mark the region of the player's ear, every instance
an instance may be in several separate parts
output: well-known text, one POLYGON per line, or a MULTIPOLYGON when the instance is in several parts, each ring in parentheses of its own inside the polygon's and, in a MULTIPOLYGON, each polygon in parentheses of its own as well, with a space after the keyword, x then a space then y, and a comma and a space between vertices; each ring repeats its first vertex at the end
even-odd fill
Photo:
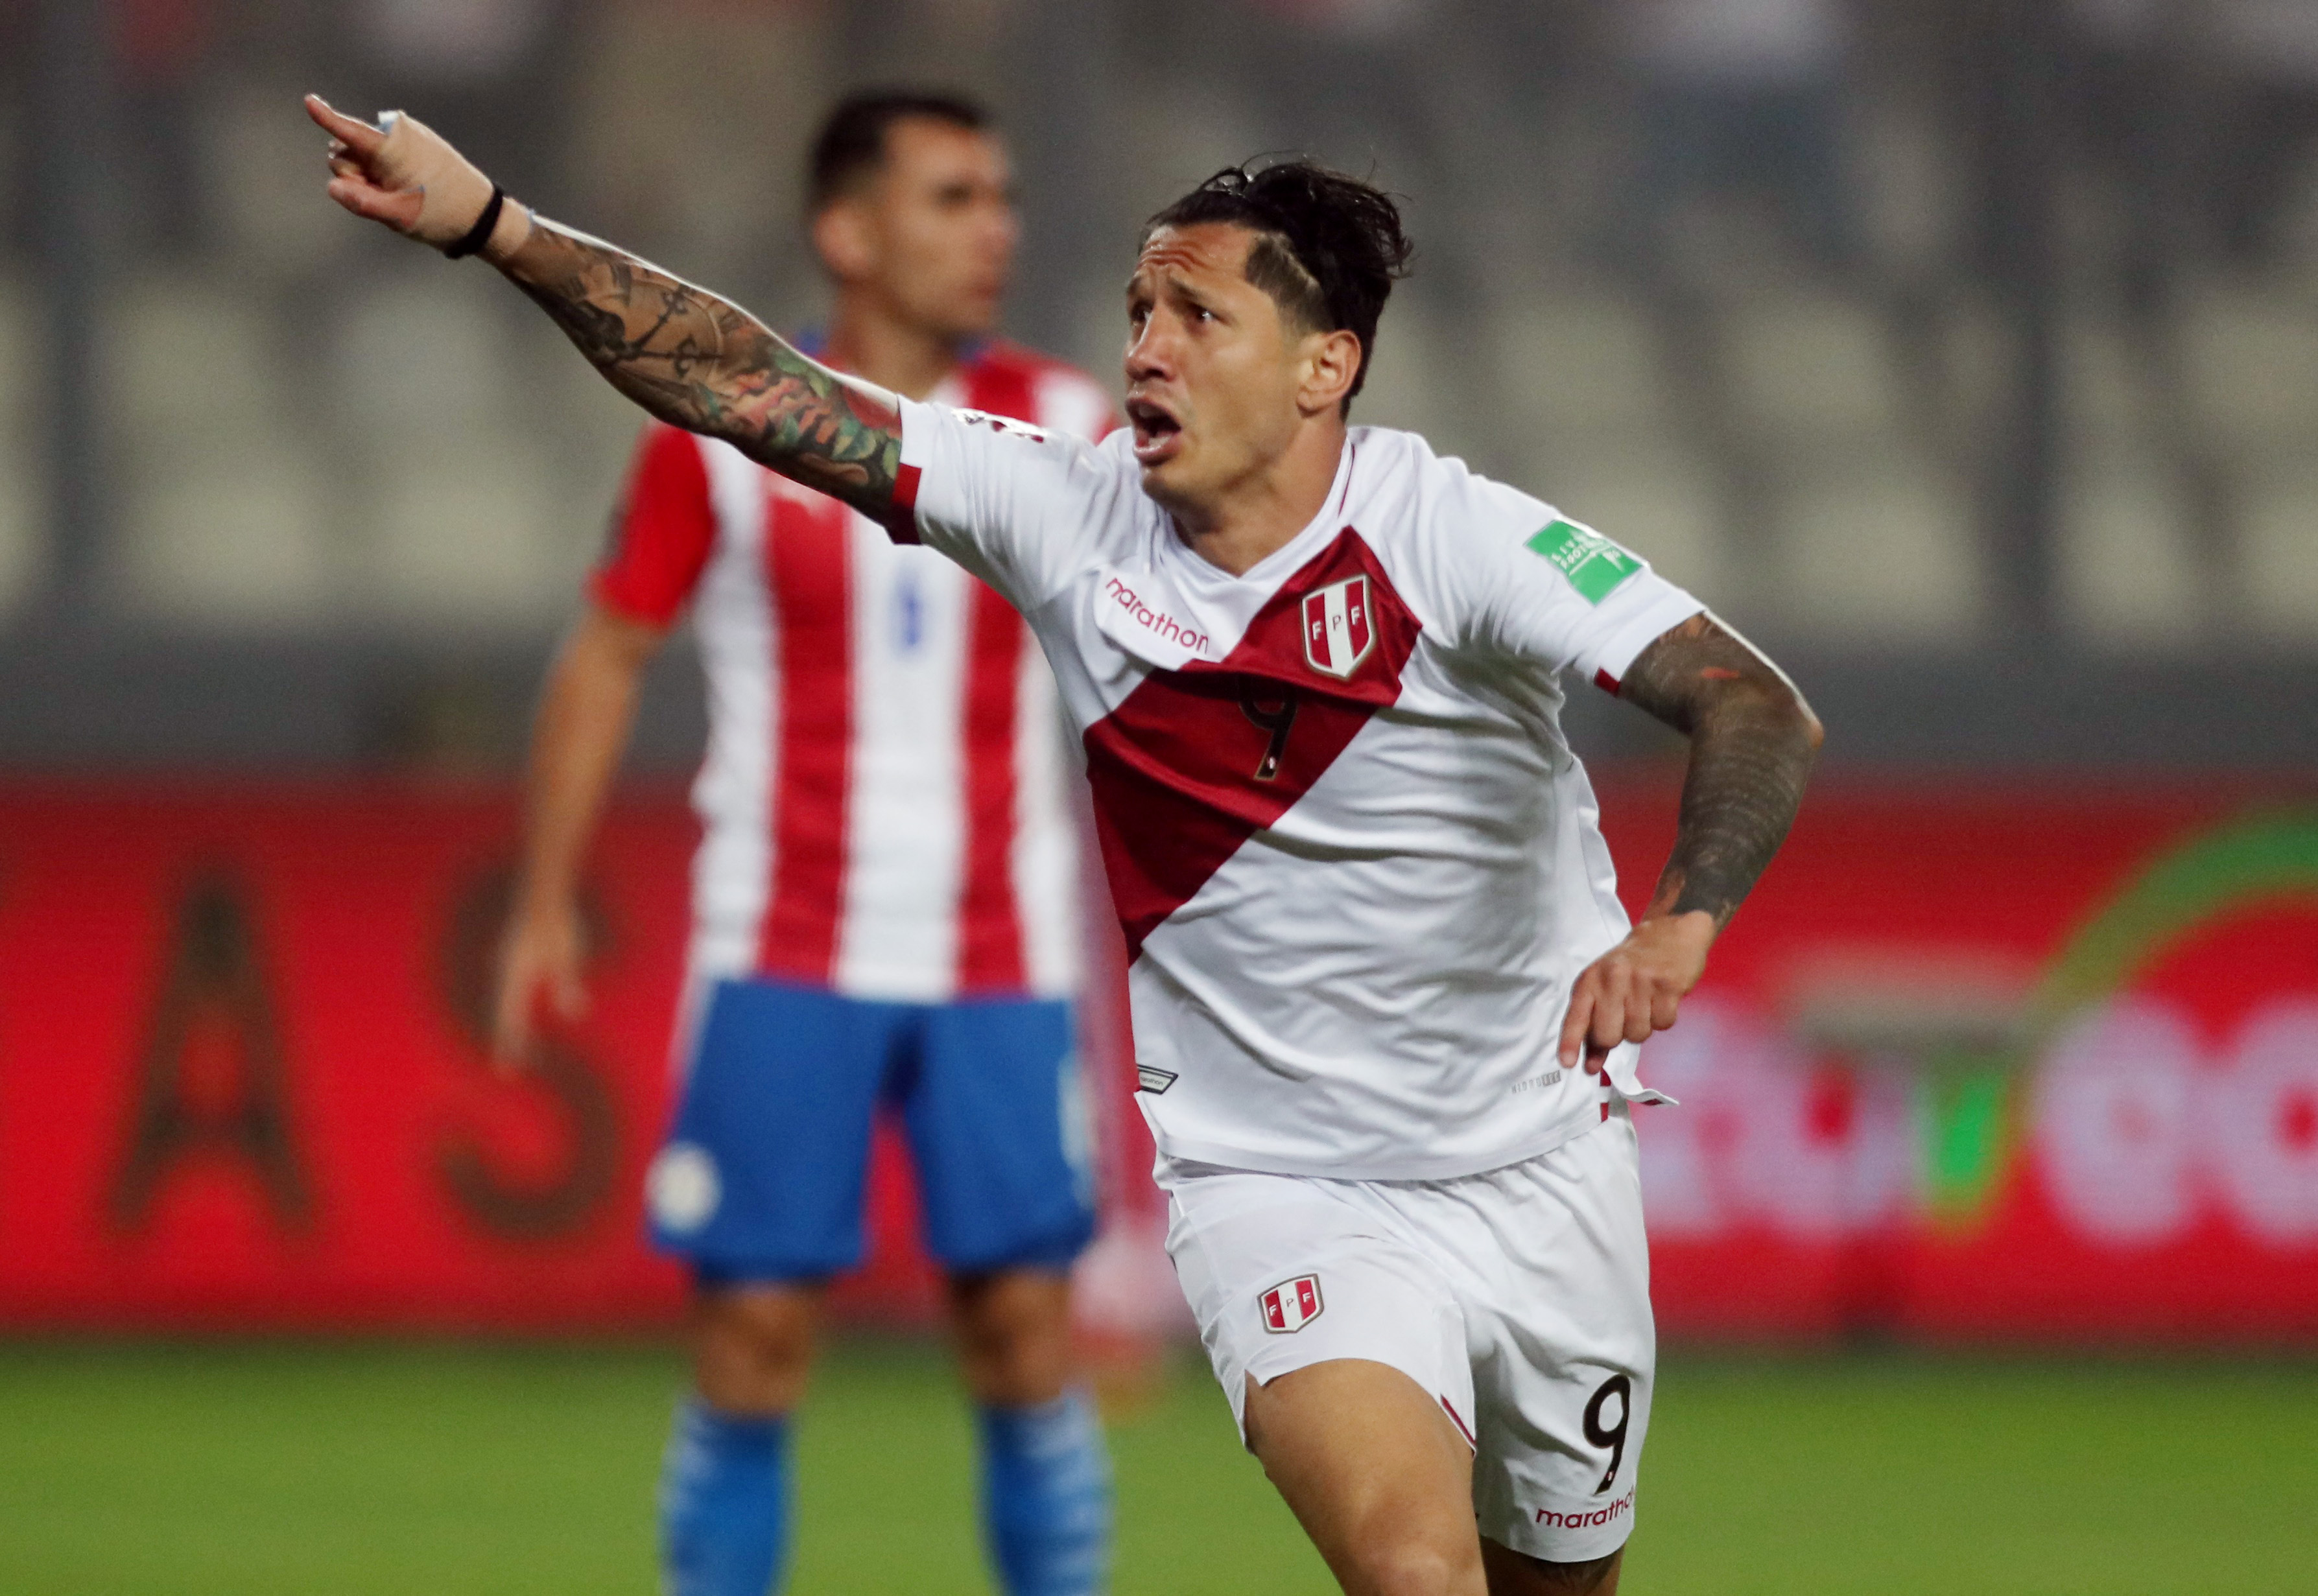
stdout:
POLYGON ((840 200, 823 207, 813 220, 812 238, 816 252, 829 273, 840 282, 854 281, 868 274, 874 268, 876 247, 869 219, 864 207, 849 200, 840 200))
POLYGON ((1361 348, 1358 336, 1343 328, 1307 335, 1304 342, 1305 373, 1298 396, 1299 407, 1308 416, 1339 409, 1361 369, 1361 348))

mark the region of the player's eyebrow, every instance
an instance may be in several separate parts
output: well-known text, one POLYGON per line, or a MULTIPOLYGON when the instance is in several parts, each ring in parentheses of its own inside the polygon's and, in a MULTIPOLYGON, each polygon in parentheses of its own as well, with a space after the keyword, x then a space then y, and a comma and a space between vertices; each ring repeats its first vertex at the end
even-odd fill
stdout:
POLYGON ((1155 271, 1145 266, 1138 269, 1127 284, 1127 296, 1131 303, 1140 295, 1151 299, 1164 297, 1185 302, 1198 309, 1218 314, 1215 300, 1197 288, 1179 268, 1161 267, 1155 271))
POLYGON ((1190 308, 1203 311, 1220 319, 1225 318, 1225 314, 1215 299, 1194 287, 1186 280, 1179 276, 1171 275, 1166 282, 1167 290, 1172 296, 1190 308))
POLYGON ((1170 273, 1139 266, 1125 285, 1126 295, 1130 304, 1137 302, 1155 302, 1172 291, 1175 281, 1170 273))

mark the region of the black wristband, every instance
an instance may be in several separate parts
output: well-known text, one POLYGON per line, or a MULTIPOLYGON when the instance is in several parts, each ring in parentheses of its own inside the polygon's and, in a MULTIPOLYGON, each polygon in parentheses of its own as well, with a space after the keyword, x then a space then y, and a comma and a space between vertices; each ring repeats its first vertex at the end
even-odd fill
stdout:
POLYGON ((506 198, 503 189, 495 183, 489 200, 475 224, 466 234, 445 249, 445 258, 457 259, 471 256, 481 249, 490 238, 500 217, 506 198))

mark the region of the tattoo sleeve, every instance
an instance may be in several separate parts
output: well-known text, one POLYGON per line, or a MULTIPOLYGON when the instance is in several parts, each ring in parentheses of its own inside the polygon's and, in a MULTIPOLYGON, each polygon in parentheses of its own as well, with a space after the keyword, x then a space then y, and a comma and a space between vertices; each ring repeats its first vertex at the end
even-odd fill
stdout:
POLYGON ((882 521, 892 508, 900 453, 900 410, 891 396, 869 384, 840 376, 803 355, 739 307, 597 240, 540 220, 500 269, 544 310, 614 387, 662 421, 728 442, 771 470, 834 496, 882 521))
POLYGON ((1619 695, 1689 737, 1692 744, 1676 843, 1649 905, 1649 914, 1711 913, 1720 928, 1728 921, 1775 853, 1797 812, 1821 739, 1820 726, 1792 685, 1769 661, 1712 617, 1703 613, 1670 630, 1643 650, 1620 685, 1619 695))

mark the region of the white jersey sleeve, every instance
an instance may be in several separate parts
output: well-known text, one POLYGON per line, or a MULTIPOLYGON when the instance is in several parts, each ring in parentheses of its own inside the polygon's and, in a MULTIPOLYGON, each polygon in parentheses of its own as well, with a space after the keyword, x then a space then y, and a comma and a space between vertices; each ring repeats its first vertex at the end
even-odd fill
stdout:
POLYGON ((1466 649, 1556 672, 1571 671, 1614 689, 1631 662, 1649 643, 1705 607, 1698 599, 1657 574, 1640 555, 1524 494, 1478 479, 1467 479, 1478 513, 1461 518, 1466 533, 1442 574, 1453 610, 1451 624, 1466 649))
POLYGON ((1133 474, 1122 471, 1100 446, 1062 432, 979 412, 903 400, 900 498, 911 514, 896 520, 896 536, 919 542, 957 561, 1025 613, 1038 608, 1065 586, 1074 568, 1073 554, 1091 531, 1118 512, 1122 497, 1138 492, 1133 474))

